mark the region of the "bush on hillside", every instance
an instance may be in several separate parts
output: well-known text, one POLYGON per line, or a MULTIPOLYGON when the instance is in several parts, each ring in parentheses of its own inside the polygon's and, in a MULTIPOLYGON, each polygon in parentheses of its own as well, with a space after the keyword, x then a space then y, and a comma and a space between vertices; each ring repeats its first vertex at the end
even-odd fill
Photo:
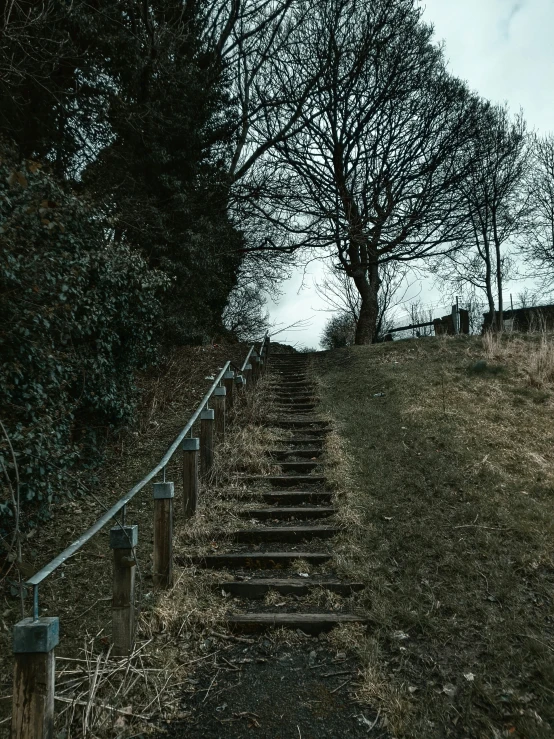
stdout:
MULTIPOLYGON (((7 143, 0 141, 0 394, 1 418, 15 452, 19 471, 22 506, 30 516, 43 511, 62 486, 63 470, 79 459, 91 459, 100 449, 107 430, 125 422, 132 416, 136 393, 133 377, 137 369, 153 361, 160 310, 158 295, 167 286, 168 278, 149 270, 143 258, 129 246, 119 246, 109 239, 101 223, 84 201, 58 183, 37 161, 20 162, 7 143)), ((14 514, 4 473, 0 512, 3 528, 10 523, 5 518, 14 514)), ((13 482, 15 477, 6 434, 0 436, 0 460, 13 482)))

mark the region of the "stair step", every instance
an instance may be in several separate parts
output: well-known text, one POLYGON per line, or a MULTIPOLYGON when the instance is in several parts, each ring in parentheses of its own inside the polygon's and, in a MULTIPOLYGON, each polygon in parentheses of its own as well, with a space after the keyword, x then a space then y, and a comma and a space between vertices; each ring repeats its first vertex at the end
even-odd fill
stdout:
POLYGON ((313 506, 293 507, 282 507, 273 507, 253 509, 242 509, 237 513, 242 517, 252 519, 261 519, 296 518, 323 518, 331 516, 337 512, 336 508, 329 506, 323 506, 317 507, 313 506))
POLYGON ((313 382, 307 379, 301 378, 303 379, 293 379, 286 381, 282 380, 269 383, 270 388, 280 391, 286 392, 290 390, 299 391, 301 390, 314 391, 315 387, 313 382))
POLYGON ((291 419, 277 418, 271 421, 271 425, 282 428, 305 428, 314 431, 326 431, 330 430, 330 426, 328 422, 312 418, 303 418, 291 419))
POLYGON ((331 502, 332 494, 330 491, 314 490, 307 488, 300 490, 267 491, 251 490, 246 493, 236 494, 232 491, 229 492, 228 498, 237 498, 242 501, 247 500, 259 500, 271 505, 281 506, 282 505, 290 505, 294 506, 304 504, 324 505, 331 502))
POLYGON ((295 552, 255 552, 206 555, 191 558, 192 563, 210 569, 234 568, 275 569, 287 567, 296 561, 302 560, 314 565, 318 565, 328 562, 332 555, 327 553, 295 552))
POLYGON ((266 492, 261 495, 264 501, 273 505, 297 505, 301 503, 308 503, 317 504, 330 503, 332 499, 332 493, 328 491, 312 491, 308 489, 307 490, 297 491, 271 492, 266 492))
POLYGON ((278 466, 285 472, 292 470, 303 471, 307 471, 315 469, 321 466, 321 463, 317 461, 312 461, 296 460, 294 461, 282 461, 278 463, 278 466))
POLYGON ((320 457, 322 453, 321 447, 319 448, 291 449, 281 450, 271 450, 267 453, 271 458, 278 459, 285 459, 288 457, 295 456, 307 458, 320 457))
POLYGON ((332 538, 340 533, 340 529, 335 526, 277 526, 273 527, 266 526, 262 527, 245 529, 240 529, 232 534, 232 540, 238 543, 259 543, 272 542, 295 543, 307 540, 332 538))
POLYGON ((308 444, 316 446, 321 450, 323 446, 323 439, 311 436, 303 438, 297 438, 283 439, 281 440, 283 444, 292 445, 302 445, 302 449, 297 451, 304 451, 304 447, 308 444))
POLYGON ((363 624, 366 620, 352 614, 308 613, 250 613, 248 614, 230 614, 227 618, 227 625, 233 630, 250 632, 263 630, 269 628, 285 628, 298 629, 309 634, 316 634, 330 630, 341 624, 356 623, 363 624))
POLYGON ((279 414, 294 414, 292 415, 302 414, 310 412, 310 413, 316 410, 316 406, 312 405, 307 406, 292 404, 288 405, 282 405, 274 406, 272 410, 279 414))
POLYGON ((276 398, 292 398, 295 400, 301 399, 306 400, 314 400, 315 389, 314 387, 304 388, 306 387, 292 388, 283 387, 283 385, 280 385, 272 391, 276 398))
POLYGON ((314 484, 323 485, 326 481, 326 477, 322 475, 307 474, 305 475, 254 475, 243 478, 245 481, 253 483, 260 482, 266 482, 272 485, 285 486, 299 485, 303 484, 316 485, 314 484))
POLYGON ((275 405, 278 407, 286 407, 287 409, 296 407, 297 404, 301 406, 308 405, 315 406, 315 402, 313 398, 300 397, 296 398, 289 396, 284 396, 280 397, 275 397, 275 405))
POLYGON ((342 596, 348 596, 355 592, 361 591, 365 587, 363 583, 337 580, 313 580, 309 578, 264 578, 218 583, 216 587, 234 596, 251 599, 262 599, 269 591, 275 591, 285 595, 305 596, 313 589, 320 588, 328 590, 342 596))

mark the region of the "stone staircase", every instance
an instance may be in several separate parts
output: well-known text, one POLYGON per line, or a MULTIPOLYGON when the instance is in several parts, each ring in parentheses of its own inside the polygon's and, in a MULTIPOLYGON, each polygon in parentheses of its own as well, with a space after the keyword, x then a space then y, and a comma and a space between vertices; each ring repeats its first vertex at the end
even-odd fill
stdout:
POLYGON ((324 439, 329 430, 329 423, 317 417, 313 383, 309 380, 309 357, 303 354, 293 355, 272 355, 270 369, 276 379, 271 388, 275 402, 275 415, 268 419, 267 425, 281 430, 282 444, 269 452, 269 457, 280 470, 278 474, 245 476, 251 500, 259 504, 256 508, 241 508, 238 514, 256 525, 238 529, 231 538, 230 551, 196 558, 196 563, 205 568, 226 570, 234 576, 233 581, 223 580, 216 585, 222 591, 238 599, 244 612, 228 614, 227 623, 233 630, 254 631, 270 627, 283 627, 299 629, 306 633, 315 634, 343 623, 363 623, 364 619, 356 614, 339 610, 323 611, 303 602, 317 587, 347 597, 364 588, 361 583, 345 581, 333 573, 333 539, 340 531, 333 519, 336 512, 330 491, 326 489, 325 464, 323 449, 324 439), (266 606, 262 600, 271 592, 296 597, 286 609, 266 606), (298 563, 305 563, 317 569, 309 575, 298 571, 298 563))

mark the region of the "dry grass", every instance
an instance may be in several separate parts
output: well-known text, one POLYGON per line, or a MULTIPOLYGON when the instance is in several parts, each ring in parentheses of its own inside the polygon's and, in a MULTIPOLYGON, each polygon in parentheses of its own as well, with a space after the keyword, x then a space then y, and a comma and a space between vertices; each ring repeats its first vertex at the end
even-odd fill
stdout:
POLYGON ((535 341, 529 341, 525 336, 516 334, 512 335, 487 333, 482 339, 484 351, 488 359, 514 365, 527 375, 529 385, 541 389, 551 387, 554 381, 554 344, 551 338, 544 332, 535 336, 535 341))
POLYGON ((554 735, 554 626, 552 620, 554 573, 554 462, 552 424, 554 405, 554 353, 552 336, 511 336, 477 338, 431 339, 349 349, 324 355, 319 364, 324 409, 334 416, 338 436, 330 435, 327 454, 345 533, 338 542, 337 559, 340 571, 368 583, 360 602, 371 618, 368 633, 351 637, 363 663, 363 675, 357 696, 372 703, 393 735, 418 739, 513 737, 543 739, 554 735))

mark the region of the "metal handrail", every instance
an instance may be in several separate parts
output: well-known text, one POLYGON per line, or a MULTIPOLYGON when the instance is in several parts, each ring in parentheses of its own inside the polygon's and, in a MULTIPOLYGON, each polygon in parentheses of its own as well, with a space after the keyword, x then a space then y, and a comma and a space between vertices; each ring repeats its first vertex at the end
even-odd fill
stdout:
POLYGON ((244 372, 251 356, 255 348, 254 345, 252 345, 244 361, 240 371, 244 372))
MULTIPOLYGON (((164 470, 183 440, 193 427, 201 413, 207 406, 215 390, 221 383, 225 374, 231 365, 235 367, 234 363, 227 361, 191 417, 185 426, 180 432, 159 463, 148 474, 109 509, 86 531, 68 547, 24 583, 33 589, 33 619, 38 620, 38 586, 61 565, 78 551, 131 501, 137 493, 141 491, 160 471, 164 470)), ((252 344, 240 372, 244 370, 255 348, 255 344, 252 344)), ((266 332, 260 346, 260 352, 269 340, 268 332, 266 332)))
POLYGON ((70 557, 80 549, 100 530, 154 477, 165 467, 187 434, 192 428, 202 411, 207 405, 213 393, 220 383, 231 362, 227 361, 217 377, 186 425, 179 434, 157 466, 152 470, 136 485, 102 516, 80 537, 26 582, 28 586, 36 587, 70 557))

